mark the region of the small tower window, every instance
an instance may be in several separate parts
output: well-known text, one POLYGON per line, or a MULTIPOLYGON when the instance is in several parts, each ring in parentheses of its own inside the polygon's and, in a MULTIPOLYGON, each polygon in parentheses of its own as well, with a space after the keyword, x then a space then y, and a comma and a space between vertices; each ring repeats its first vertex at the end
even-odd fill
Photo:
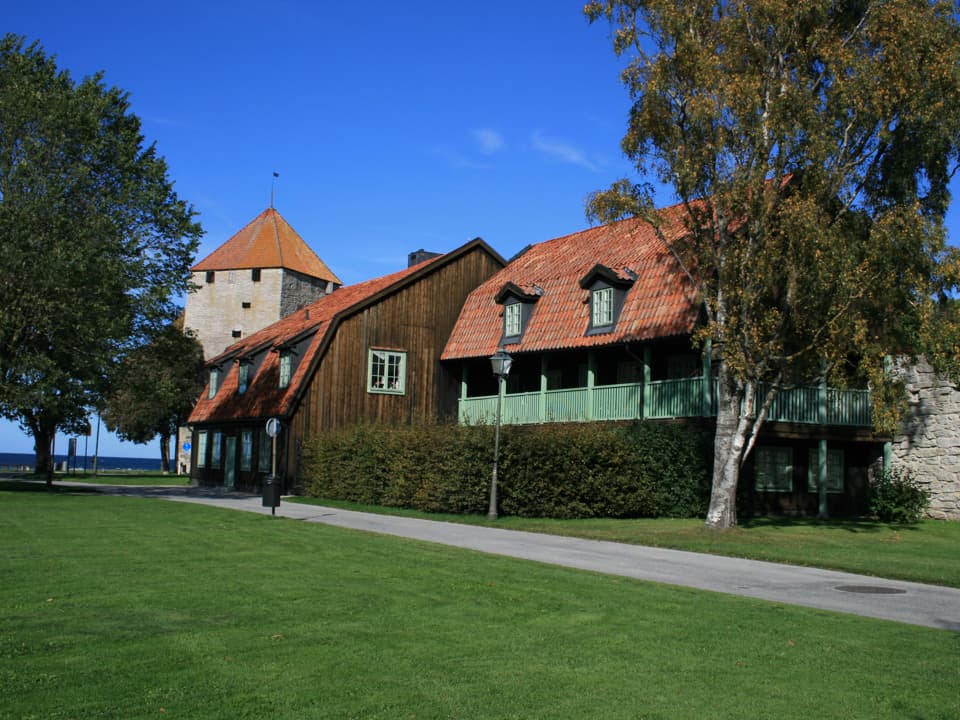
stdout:
POLYGON ((242 309, 250 309, 251 307, 251 303, 249 302, 243 302, 241 303, 242 309))
POLYGON ((253 268, 251 271, 251 278, 252 282, 260 282, 261 278, 261 268, 253 268))
POLYGON ((240 338, 242 335, 242 331, 238 329, 234 329, 232 332, 232 337, 235 338, 240 338))
POLYGON ((215 271, 206 271, 205 280, 207 284, 213 284, 215 281, 215 271))

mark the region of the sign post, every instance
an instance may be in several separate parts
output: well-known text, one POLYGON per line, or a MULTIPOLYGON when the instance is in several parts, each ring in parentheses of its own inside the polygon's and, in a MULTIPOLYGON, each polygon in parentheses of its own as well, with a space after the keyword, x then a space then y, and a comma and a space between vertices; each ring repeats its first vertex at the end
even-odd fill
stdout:
POLYGON ((276 475, 276 450, 277 438, 281 429, 281 424, 278 418, 270 418, 266 424, 266 433, 272 439, 271 466, 272 470, 271 475, 265 482, 262 505, 271 507, 271 514, 275 516, 275 509, 278 504, 279 506, 280 488, 279 480, 276 475))

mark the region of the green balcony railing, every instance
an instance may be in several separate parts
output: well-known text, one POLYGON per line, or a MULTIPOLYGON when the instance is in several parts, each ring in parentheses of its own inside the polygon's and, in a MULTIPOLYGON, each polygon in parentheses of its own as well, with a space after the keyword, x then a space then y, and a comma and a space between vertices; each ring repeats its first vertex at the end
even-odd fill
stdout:
MULTIPOLYGON (((581 388, 506 394, 503 399, 501 419, 504 424, 517 424, 644 419, 664 419, 709 416, 717 406, 715 382, 706 394, 700 377, 649 382, 645 388, 642 382, 581 388)), ((805 386, 779 392, 768 412, 768 421, 869 427, 872 423, 872 408, 869 390, 842 390, 820 386, 805 386)), ((495 421, 496 399, 495 395, 459 399, 459 420, 466 424, 495 421)))

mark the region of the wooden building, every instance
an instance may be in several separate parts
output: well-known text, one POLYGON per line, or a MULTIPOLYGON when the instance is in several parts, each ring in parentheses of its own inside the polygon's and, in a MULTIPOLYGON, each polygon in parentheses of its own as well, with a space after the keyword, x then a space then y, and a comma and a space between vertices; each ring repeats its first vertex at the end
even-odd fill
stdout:
MULTIPOLYGON (((497 407, 498 387, 487 358, 501 346, 514 358, 501 398, 501 417, 505 424, 648 420, 695 423, 710 431, 716 411, 716 383, 709 355, 695 351, 689 339, 703 317, 697 296, 676 260, 646 222, 635 219, 598 227, 533 245, 469 295, 441 358, 461 379, 460 422, 492 421, 497 407)), ((857 514, 865 509, 868 468, 883 454, 883 441, 872 433, 871 400, 868 388, 840 390, 821 385, 780 391, 743 475, 741 512, 817 514, 825 498, 829 514, 857 514)), ((661 211, 662 229, 666 234, 684 232, 679 206, 661 211)))
MULTIPOLYGON (((192 291, 187 294, 183 325, 200 341, 206 360, 218 356, 229 346, 290 314, 336 289, 343 283, 272 205, 258 215, 221 245, 191 268, 192 291)), ((178 467, 188 473, 191 467, 190 452, 184 448, 190 432, 182 427, 178 433, 177 452, 178 467)))
POLYGON ((431 257, 429 253, 412 254, 412 261, 428 258, 396 273, 338 289, 261 330, 246 337, 208 361, 209 381, 189 420, 192 437, 192 478, 201 484, 221 484, 228 487, 257 488, 271 471, 272 444, 264 429, 267 419, 278 418, 282 427, 277 443, 277 466, 287 488, 299 470, 299 450, 312 434, 357 423, 401 423, 425 417, 456 416, 460 379, 439 363, 440 355, 467 294, 504 266, 506 262, 479 237, 448 253, 431 257))

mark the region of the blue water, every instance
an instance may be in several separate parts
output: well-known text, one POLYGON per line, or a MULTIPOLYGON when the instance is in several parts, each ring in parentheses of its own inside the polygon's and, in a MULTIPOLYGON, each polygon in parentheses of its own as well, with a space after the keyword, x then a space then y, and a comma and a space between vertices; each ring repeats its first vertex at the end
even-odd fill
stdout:
MULTIPOLYGON (((159 471, 161 467, 160 458, 134 458, 99 456, 98 461, 98 470, 124 470, 159 471)), ((27 453, 0 453, 0 470, 6 470, 23 467, 33 471, 35 460, 35 455, 27 453)), ((80 455, 70 461, 69 468, 72 472, 75 466, 77 472, 82 472, 85 466, 88 472, 92 472, 93 466, 93 457, 80 455)), ((59 464, 68 460, 67 455, 56 453, 55 460, 59 469, 59 464)))

